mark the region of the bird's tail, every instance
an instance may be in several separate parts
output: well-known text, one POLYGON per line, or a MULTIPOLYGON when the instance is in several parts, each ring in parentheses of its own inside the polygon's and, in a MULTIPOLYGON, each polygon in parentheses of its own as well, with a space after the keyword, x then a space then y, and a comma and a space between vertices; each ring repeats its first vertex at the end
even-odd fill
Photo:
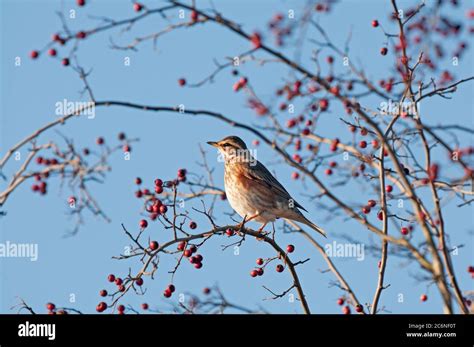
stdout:
MULTIPOLYGON (((310 227, 314 230, 319 233, 326 238, 327 237, 326 233, 323 229, 319 227, 308 219, 303 215, 302 214, 298 216, 298 219, 295 219, 295 220, 304 224, 310 227)), ((298 227, 292 220, 286 219, 291 225, 298 227)))

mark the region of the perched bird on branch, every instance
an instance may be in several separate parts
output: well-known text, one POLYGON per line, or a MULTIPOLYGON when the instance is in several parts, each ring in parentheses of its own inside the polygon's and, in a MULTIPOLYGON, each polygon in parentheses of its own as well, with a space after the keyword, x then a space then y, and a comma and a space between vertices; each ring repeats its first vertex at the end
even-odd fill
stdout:
POLYGON ((306 218, 299 209, 307 212, 302 205, 295 201, 287 191, 269 171, 266 167, 253 157, 243 140, 236 136, 230 136, 216 142, 211 141, 207 144, 215 147, 219 150, 220 156, 225 165, 225 174, 224 178, 226 195, 232 208, 244 219, 244 223, 252 220, 261 223, 260 232, 270 222, 274 222, 277 218, 303 223, 326 237, 326 232, 306 218))

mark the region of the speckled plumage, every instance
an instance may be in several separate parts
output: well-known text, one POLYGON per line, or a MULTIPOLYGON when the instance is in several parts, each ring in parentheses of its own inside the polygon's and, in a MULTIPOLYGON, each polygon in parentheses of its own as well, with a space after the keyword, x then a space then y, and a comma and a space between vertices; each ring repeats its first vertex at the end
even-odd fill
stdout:
POLYGON ((278 218, 283 218, 306 224, 318 232, 325 236, 325 232, 305 217, 299 209, 306 211, 299 203, 295 201, 287 191, 269 171, 265 166, 255 159, 253 157, 242 140, 235 136, 229 136, 218 142, 210 142, 208 143, 218 148, 224 160, 225 170, 224 179, 226 195, 231 206, 239 215, 247 220, 252 220, 263 224, 261 230, 267 223, 275 221, 278 218))

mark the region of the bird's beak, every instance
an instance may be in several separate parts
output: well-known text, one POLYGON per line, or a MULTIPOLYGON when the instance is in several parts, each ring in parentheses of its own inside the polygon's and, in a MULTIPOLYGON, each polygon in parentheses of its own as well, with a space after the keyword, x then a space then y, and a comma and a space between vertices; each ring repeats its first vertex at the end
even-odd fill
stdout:
POLYGON ((210 145, 212 146, 217 147, 218 147, 218 143, 216 142, 210 141, 206 143, 210 145))

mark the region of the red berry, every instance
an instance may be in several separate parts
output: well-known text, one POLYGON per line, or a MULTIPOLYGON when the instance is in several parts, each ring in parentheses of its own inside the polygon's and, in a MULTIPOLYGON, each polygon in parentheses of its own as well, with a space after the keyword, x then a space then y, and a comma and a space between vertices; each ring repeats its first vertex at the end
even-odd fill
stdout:
POLYGON ((386 188, 386 192, 390 193, 391 192, 393 191, 393 186, 391 185, 387 185, 386 188))
POLYGON ((46 307, 48 310, 48 311, 52 311, 55 310, 56 307, 54 303, 48 303, 47 302, 46 307))
POLYGON ((333 168, 337 167, 337 163, 335 161, 331 161, 329 164, 330 167, 333 168))
POLYGON ((161 205, 160 208, 160 212, 161 214, 165 214, 167 211, 167 206, 165 205, 161 205))
POLYGON ((85 37, 87 36, 86 32, 82 31, 80 31, 76 34, 76 38, 81 39, 87 38, 85 37))
POLYGON ((135 179, 135 183, 138 185, 140 185, 142 183, 142 179, 139 177, 138 177, 135 179))
POLYGON ((193 230, 197 228, 197 224, 193 221, 189 224, 190 229, 194 229, 193 230))
POLYGON ((330 176, 331 175, 333 174, 333 171, 329 168, 325 170, 325 174, 330 176))
POLYGON ((383 220, 384 218, 383 211, 380 211, 377 215, 377 216, 379 220, 383 220))
POLYGON ((288 253, 292 253, 295 249, 294 245, 290 244, 289 246, 288 244, 286 249, 288 253))
POLYGON ((186 79, 182 78, 181 77, 178 81, 179 86, 185 86, 186 84, 186 79))
POLYGON ((369 207, 373 207, 376 206, 376 201, 371 199, 371 200, 368 201, 368 205, 369 207))
POLYGON ((184 251, 183 254, 185 257, 190 257, 192 254, 192 252, 188 249, 184 251))
POLYGON ((259 33, 255 32, 250 37, 251 43, 252 41, 253 46, 255 49, 260 48, 262 44, 261 39, 261 35, 259 33))
POLYGON ((258 268, 256 269, 257 273, 258 276, 262 276, 264 273, 264 272, 263 268, 258 268))
POLYGON ((147 303, 142 303, 141 306, 143 310, 148 310, 149 306, 147 303))
POLYGON ((125 290, 125 286, 124 285, 120 285, 119 284, 118 289, 120 292, 124 292, 125 290))
POLYGON ((98 312, 102 312, 106 310, 107 308, 107 304, 105 302, 101 302, 97 305, 96 310, 98 312))
POLYGON ((142 219, 139 223, 140 227, 143 229, 144 229, 148 226, 148 222, 146 220, 142 219))
POLYGON ((343 314, 346 314, 347 315, 351 313, 350 307, 348 306, 344 306, 342 310, 343 314))
POLYGON ((168 288, 167 288, 171 293, 175 292, 175 286, 172 284, 168 285, 168 288))
POLYGON ((257 269, 256 271, 255 269, 250 272, 251 277, 256 277, 258 274, 257 269))
POLYGON ((404 235, 408 235, 409 231, 407 227, 402 227, 401 229, 401 233, 404 235))
POLYGON ((310 135, 311 131, 310 133, 310 129, 306 128, 304 128, 302 132, 302 135, 306 136, 310 135))
POLYGON ((474 273, 474 266, 469 266, 468 269, 469 274, 470 273, 474 273))
POLYGON ((134 9, 134 11, 139 12, 143 9, 143 5, 139 3, 134 3, 133 7, 134 9))
POLYGON ((203 293, 206 295, 210 294, 211 290, 210 288, 206 287, 203 289, 203 293))
POLYGON ((276 267, 276 271, 280 273, 284 271, 284 266, 282 264, 278 264, 276 267))
POLYGON ((299 173, 297 172, 293 172, 292 174, 292 178, 296 180, 300 177, 299 173))
POLYGON ((355 308, 356 312, 360 313, 363 312, 363 308, 362 305, 358 304, 360 305, 356 305, 355 308))
POLYGON ((169 289, 166 289, 163 294, 166 298, 167 298, 171 297, 172 293, 169 289))
POLYGON ((160 179, 155 179, 154 183, 156 187, 157 186, 163 186, 163 181, 160 179))
POLYGON ((374 148, 378 148, 379 146, 379 142, 378 141, 374 139, 373 141, 372 139, 372 145, 374 148))
POLYGON ((185 169, 179 169, 178 172, 178 177, 182 177, 186 176, 187 172, 187 170, 185 169))
POLYGON ((379 26, 379 22, 377 20, 373 20, 372 23, 372 27, 378 27, 379 26))
POLYGON ((233 230, 229 228, 229 229, 226 230, 226 235, 230 237, 234 235, 234 231, 233 230))
POLYGON ((123 313, 125 310, 125 306, 121 304, 122 305, 118 305, 117 307, 117 311, 120 313, 123 313))
POLYGON ((262 264, 263 266, 264 260, 262 258, 258 258, 256 261, 256 264, 261 266, 262 264))
POLYGON ((81 7, 85 5, 85 0, 76 0, 77 5, 81 7))
POLYGON ((139 277, 141 278, 137 278, 135 282, 138 286, 142 286, 144 282, 143 278, 139 277))
POLYGON ((161 194, 163 191, 163 187, 161 186, 155 186, 155 193, 157 194, 161 194))
POLYGON ((35 50, 34 50, 30 52, 30 58, 35 59, 37 59, 39 56, 39 52, 35 50))
POLYGON ((52 56, 56 56, 57 55, 57 51, 54 49, 52 48, 48 50, 48 55, 52 56))
POLYGON ((103 297, 107 296, 107 290, 103 289, 104 290, 101 290, 99 294, 101 294, 99 295, 103 297))
POLYGON ((194 22, 198 21, 199 14, 198 16, 198 14, 194 9, 191 13, 191 20, 194 22))
POLYGON ((115 275, 111 274, 109 274, 108 277, 108 281, 110 282, 114 282, 115 280, 115 275))
POLYGON ((96 144, 101 145, 102 145, 106 142, 105 141, 103 137, 98 137, 96 140, 96 144))
POLYGON ((202 267, 202 263, 198 262, 194 264, 194 266, 196 269, 200 269, 202 267))
POLYGON ((360 141, 359 146, 362 148, 366 148, 367 146, 367 142, 365 141, 360 141))
POLYGON ((340 298, 337 300, 337 304, 341 306, 343 305, 345 301, 344 298, 340 298))
POLYGON ((380 54, 384 56, 387 54, 388 50, 386 47, 384 47, 380 49, 380 54))
POLYGON ((323 111, 327 109, 329 105, 329 101, 326 99, 320 99, 319 101, 319 105, 322 111, 323 111))
POLYGON ((421 295, 420 300, 423 302, 427 301, 428 298, 426 294, 422 294, 424 295, 421 295))
POLYGON ((371 210, 372 209, 368 206, 365 206, 362 208, 362 212, 365 214, 369 214, 371 210))
POLYGON ((116 280, 114 281, 117 286, 118 286, 122 285, 123 281, 121 278, 118 277, 114 279, 116 280))
POLYGON ((149 246, 151 250, 155 250, 159 248, 159 245, 157 241, 151 241, 149 246))

